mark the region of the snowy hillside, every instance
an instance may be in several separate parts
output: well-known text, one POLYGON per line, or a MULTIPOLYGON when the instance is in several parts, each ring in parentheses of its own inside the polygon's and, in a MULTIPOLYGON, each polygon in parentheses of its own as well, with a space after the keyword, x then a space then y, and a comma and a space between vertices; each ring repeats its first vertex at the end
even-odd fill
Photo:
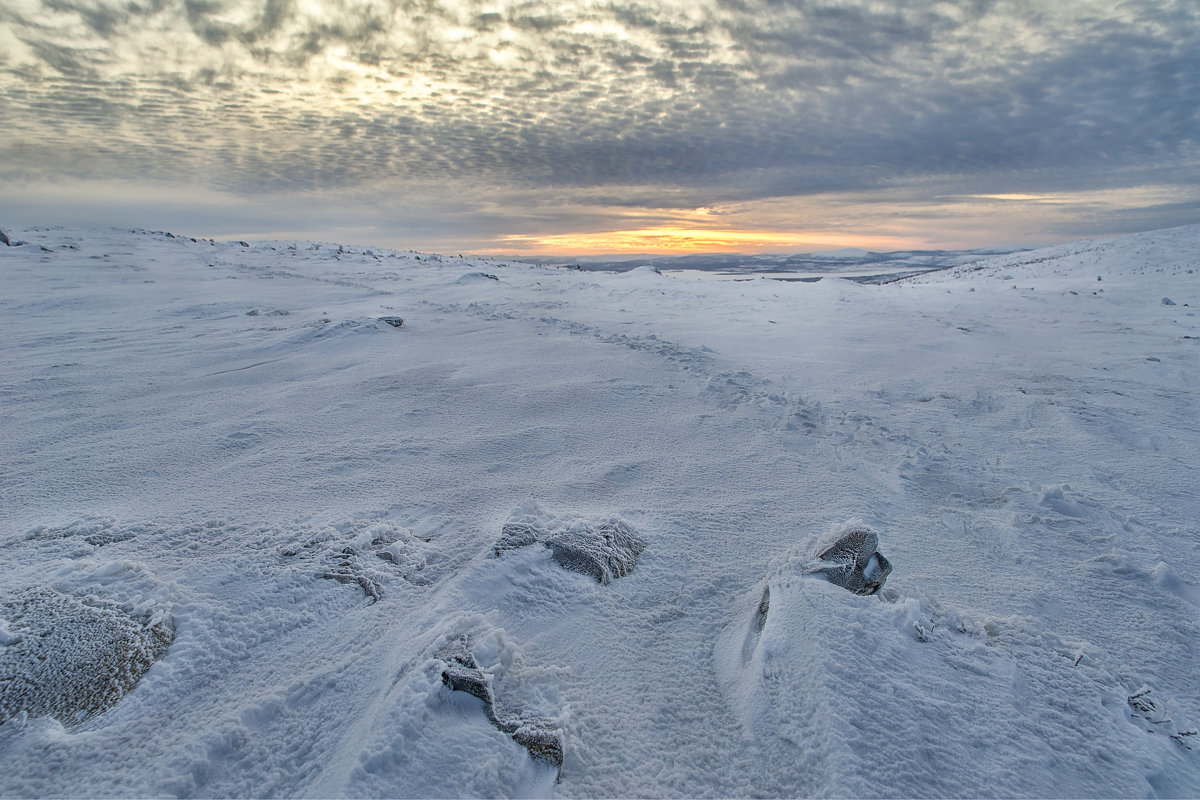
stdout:
POLYGON ((1194 796, 1200 783, 1200 402, 1200 226, 1013 254, 886 285, 691 280, 643 269, 611 274, 304 242, 218 243, 140 231, 6 230, 15 246, 0 246, 0 492, 0 796, 1194 796), (893 570, 877 595, 857 595, 822 578, 820 554, 846 530, 871 529, 893 570))

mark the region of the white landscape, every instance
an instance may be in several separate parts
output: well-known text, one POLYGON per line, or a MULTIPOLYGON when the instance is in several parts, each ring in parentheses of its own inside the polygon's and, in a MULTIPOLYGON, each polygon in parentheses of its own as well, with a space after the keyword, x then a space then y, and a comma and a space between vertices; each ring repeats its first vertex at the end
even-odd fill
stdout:
POLYGON ((11 228, 0 252, 0 796, 309 797, 549 796, 570 797, 1181 797, 1200 791, 1200 225, 1006 255, 891 283, 699 280, 642 269, 616 274, 297 241, 222 243, 141 231, 11 228), (893 569, 877 595, 856 595, 813 572, 825 547, 856 528, 870 528, 893 569), (605 542, 620 550, 593 575, 561 553, 562 542, 605 542))

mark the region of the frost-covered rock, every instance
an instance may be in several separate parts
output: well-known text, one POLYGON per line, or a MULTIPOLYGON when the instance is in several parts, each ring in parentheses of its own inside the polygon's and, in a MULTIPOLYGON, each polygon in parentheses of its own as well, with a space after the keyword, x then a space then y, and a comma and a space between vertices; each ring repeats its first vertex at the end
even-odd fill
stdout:
POLYGON ((595 525, 580 523, 551 536, 544 542, 551 550, 553 558, 565 568, 591 576, 601 583, 607 583, 630 573, 645 545, 628 524, 619 519, 614 519, 595 525))
POLYGON ((0 605, 0 616, 4 617, 7 634, 0 650, 0 725, 23 712, 30 716, 53 716, 65 725, 77 724, 114 706, 165 653, 174 638, 174 623, 169 616, 134 617, 118 607, 79 599, 48 588, 30 590, 0 605))
POLYGON ((531 524, 523 522, 510 522, 503 526, 500 539, 495 544, 493 550, 494 555, 499 556, 505 551, 518 549, 538 542, 538 528, 531 524))
POLYGON ((834 543, 819 553, 818 558, 829 565, 816 567, 812 573, 823 575, 828 581, 858 594, 873 595, 881 589, 892 569, 891 563, 878 551, 878 535, 867 527, 853 527, 834 543))
POLYGON ((540 542, 551 551, 552 557, 564 568, 592 576, 601 584, 630 574, 646 545, 644 541, 625 520, 614 517, 599 522, 579 519, 559 519, 534 505, 518 509, 502 529, 501 536, 493 548, 494 555, 499 556, 505 552, 540 542))
POLYGON ((554 721, 528 717, 520 712, 514 715, 502 710, 497 702, 493 688, 493 675, 480 667, 473 653, 470 637, 462 635, 446 644, 436 655, 443 661, 442 682, 452 690, 469 693, 482 701, 485 714, 493 726, 507 734, 528 751, 533 759, 548 762, 560 770, 563 762, 563 738, 554 721))

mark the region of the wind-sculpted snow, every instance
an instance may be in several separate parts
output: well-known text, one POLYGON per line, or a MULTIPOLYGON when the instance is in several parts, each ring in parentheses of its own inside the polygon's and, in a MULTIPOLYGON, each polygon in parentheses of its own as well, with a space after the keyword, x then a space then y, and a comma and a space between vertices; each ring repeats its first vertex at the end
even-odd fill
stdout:
POLYGON ((34 669, 0 734, 2 796, 679 796, 1192 796, 1200 782, 1200 670, 1200 563, 1196 376, 1200 370, 1200 227, 1004 255, 879 286, 850 281, 705 281, 640 269, 619 275, 302 241, 223 243, 151 232, 4 228, 17 247, 0 247, 0 603, 0 660, 8 669, 31 644, 32 620, 75 620, 46 637, 58 666, 94 639, 57 631, 96 627, 123 696, 86 689, 87 670, 34 669), (175 635, 164 653, 148 630, 170 618, 175 635))
POLYGON ((1044 629, 1035 619, 1018 615, 996 617, 888 588, 875 597, 853 597, 807 571, 812 545, 807 543, 777 559, 763 584, 746 593, 716 647, 716 666, 730 704, 739 710, 745 735, 762 743, 765 758, 788 774, 799 795, 822 794, 829 786, 848 796, 893 796, 900 786, 920 786, 930 795, 992 796, 1001 784, 1006 795, 1131 796, 1170 778, 1161 765, 1189 758, 1195 729, 1179 723, 1138 679, 1112 664, 1105 652, 1087 643, 1065 639, 1044 629), (926 770, 927 764, 972 765, 972 770, 926 770))

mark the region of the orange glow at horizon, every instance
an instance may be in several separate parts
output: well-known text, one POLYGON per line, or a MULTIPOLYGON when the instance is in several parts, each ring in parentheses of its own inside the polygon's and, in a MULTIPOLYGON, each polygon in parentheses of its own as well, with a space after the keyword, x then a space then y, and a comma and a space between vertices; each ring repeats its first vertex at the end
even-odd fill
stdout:
POLYGON ((722 230, 667 226, 602 232, 537 235, 508 235, 500 238, 501 245, 528 251, 570 255, 633 253, 687 254, 691 253, 804 251, 819 248, 854 248, 884 250, 915 249, 926 243, 913 237, 843 233, 809 233, 745 230, 722 230))

